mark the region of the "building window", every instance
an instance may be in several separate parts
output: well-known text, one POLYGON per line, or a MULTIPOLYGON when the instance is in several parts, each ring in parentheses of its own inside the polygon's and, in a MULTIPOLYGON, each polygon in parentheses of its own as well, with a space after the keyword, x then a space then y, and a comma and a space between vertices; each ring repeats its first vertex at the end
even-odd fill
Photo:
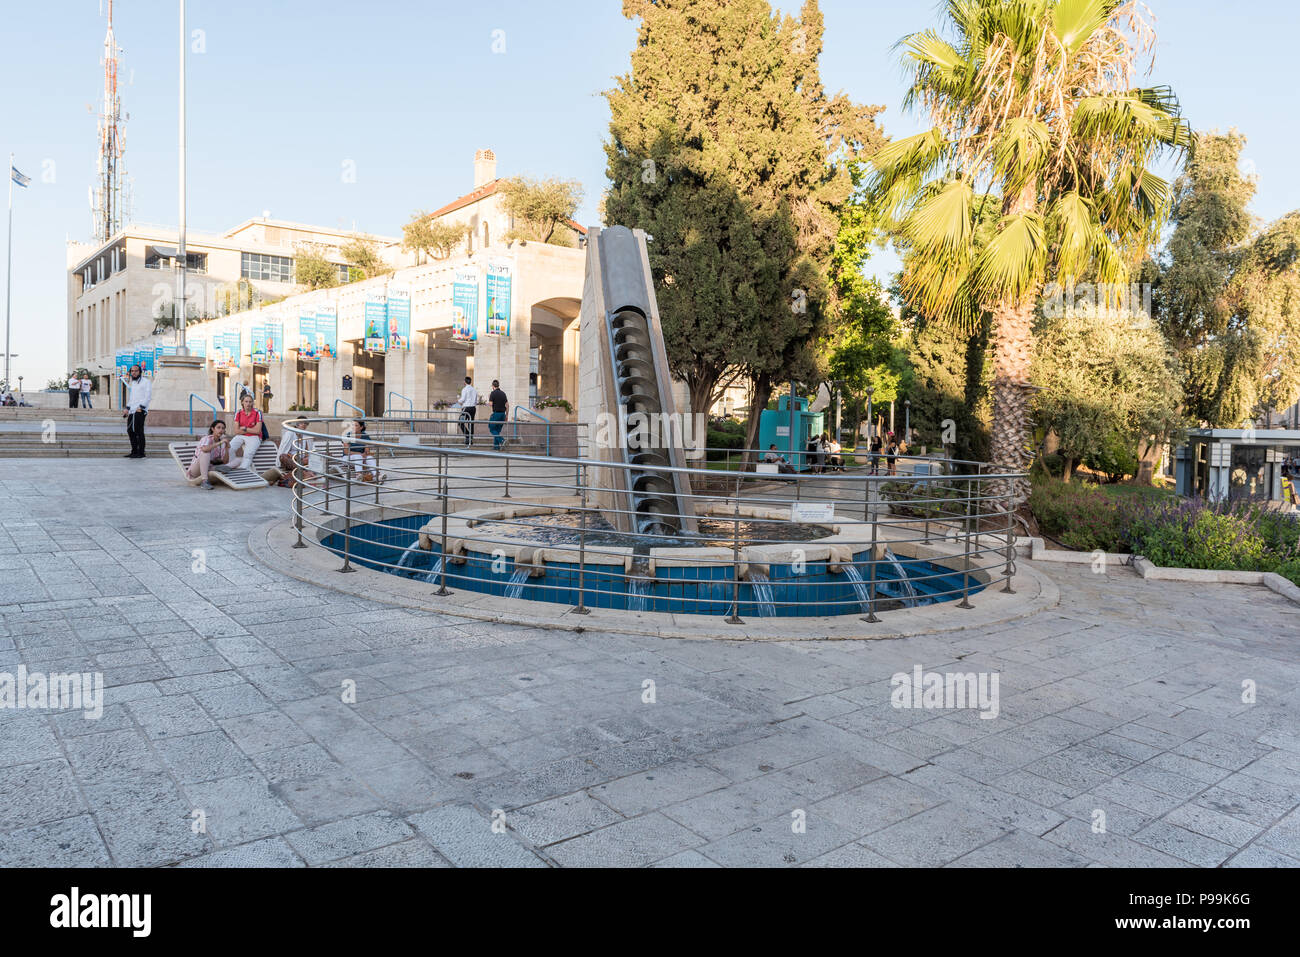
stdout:
POLYGON ((338 274, 338 279, 341 284, 346 284, 352 281, 351 268, 347 263, 337 264, 338 274))
MULTIPOLYGON (((154 247, 147 247, 145 257, 145 268, 152 269, 174 269, 175 261, 173 257, 162 254, 154 247)), ((207 253, 186 253, 187 270, 194 273, 207 274, 207 253)), ((122 262, 125 263, 125 254, 122 254, 122 262)))
POLYGON ((242 253, 241 274, 243 278, 288 283, 293 281, 293 258, 245 252, 242 253))
POLYGON ((489 224, 486 222, 483 223, 483 247, 486 248, 490 246, 490 241, 489 224))

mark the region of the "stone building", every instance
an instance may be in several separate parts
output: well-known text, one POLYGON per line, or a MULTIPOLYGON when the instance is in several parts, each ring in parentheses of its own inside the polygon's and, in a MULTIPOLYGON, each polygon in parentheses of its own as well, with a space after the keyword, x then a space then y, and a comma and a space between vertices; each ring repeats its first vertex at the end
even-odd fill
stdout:
MULTIPOLYGON (((69 243, 67 259, 67 356, 69 369, 83 368, 100 378, 101 388, 113 371, 115 353, 124 346, 150 336, 160 318, 174 315, 178 231, 174 228, 133 223, 101 245, 69 243)), ((228 309, 227 299, 234 285, 245 279, 260 299, 279 299, 298 291, 294 273, 296 250, 304 243, 314 247, 338 268, 342 282, 350 276, 339 248, 360 234, 374 243, 382 256, 395 267, 415 261, 412 255, 402 252, 399 239, 263 218, 247 220, 219 236, 187 231, 187 316, 193 321, 214 317, 228 309)))

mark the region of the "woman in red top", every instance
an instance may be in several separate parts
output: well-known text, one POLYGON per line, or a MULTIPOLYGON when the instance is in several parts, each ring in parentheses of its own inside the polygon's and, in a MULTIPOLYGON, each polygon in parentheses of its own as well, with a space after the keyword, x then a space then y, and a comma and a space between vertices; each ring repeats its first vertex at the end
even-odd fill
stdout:
POLYGON ((240 400, 241 409, 235 416, 235 434, 230 444, 230 464, 232 468, 245 468, 252 469, 253 458, 262 440, 262 414, 256 410, 252 394, 245 391, 240 400))

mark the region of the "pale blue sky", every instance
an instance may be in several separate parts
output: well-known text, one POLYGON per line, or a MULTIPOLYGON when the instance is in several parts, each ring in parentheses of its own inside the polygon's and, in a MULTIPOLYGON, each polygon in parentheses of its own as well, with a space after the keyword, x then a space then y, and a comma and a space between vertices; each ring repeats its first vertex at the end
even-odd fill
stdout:
MULTIPOLYGON (((431 0, 277 0, 189 0, 189 27, 204 32, 205 52, 190 56, 189 223, 195 229, 219 231, 268 210, 277 218, 396 234, 413 209, 438 207, 472 187, 472 153, 482 146, 497 151, 500 175, 523 173, 580 179, 587 191, 579 219, 592 223, 604 183, 603 141, 609 116, 601 94, 626 67, 635 32, 616 0, 478 0, 472 3, 431 0), (342 164, 351 159, 356 165, 356 183, 342 182, 342 164), (493 53, 494 30, 504 30, 504 53, 493 53)), ((15 369, 30 387, 65 372, 65 240, 88 238, 96 123, 86 104, 98 104, 102 84, 99 60, 104 31, 100 0, 7 3, 0 52, 0 158, 11 151, 33 186, 16 192, 13 303, 15 369)), ((1300 12, 1287 0, 1258 0, 1229 6, 1216 0, 1151 0, 1160 36, 1154 81, 1173 85, 1196 129, 1238 127, 1250 139, 1245 153, 1261 180, 1254 212, 1269 220, 1300 206, 1294 39, 1300 29, 1300 12)), ((115 22, 122 57, 127 161, 135 186, 135 220, 171 224, 177 221, 177 3, 170 0, 117 0, 115 22)), ((827 87, 888 107, 882 122, 893 137, 916 131, 918 123, 898 113, 904 81, 892 45, 903 35, 937 22, 931 0, 823 0, 826 33, 823 75, 827 87)), ((874 268, 891 270, 893 257, 882 255, 874 268)))

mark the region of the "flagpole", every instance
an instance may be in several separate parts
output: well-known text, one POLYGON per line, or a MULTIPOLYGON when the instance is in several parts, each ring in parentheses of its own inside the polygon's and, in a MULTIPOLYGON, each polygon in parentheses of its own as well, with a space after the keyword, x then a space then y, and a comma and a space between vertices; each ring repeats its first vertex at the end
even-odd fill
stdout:
POLYGON ((10 320, 11 312, 12 290, 12 213, 14 155, 11 151, 10 158, 10 171, 8 195, 8 230, 7 253, 6 301, 5 354, 5 388, 12 393, 11 372, 10 320))

